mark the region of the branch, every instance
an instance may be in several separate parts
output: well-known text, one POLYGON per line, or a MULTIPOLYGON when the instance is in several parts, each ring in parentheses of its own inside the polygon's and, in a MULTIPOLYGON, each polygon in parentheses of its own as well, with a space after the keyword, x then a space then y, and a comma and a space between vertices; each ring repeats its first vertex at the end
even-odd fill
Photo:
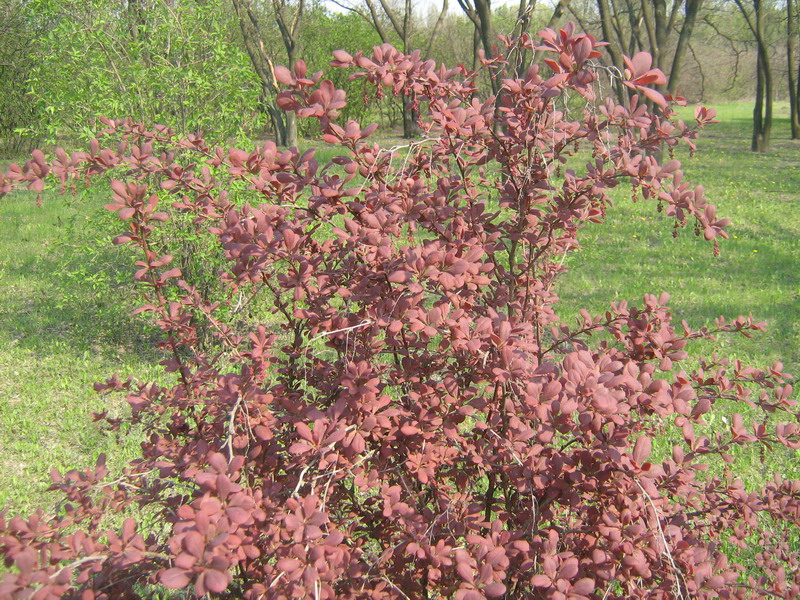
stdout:
MULTIPOLYGON (((379 0, 380 3, 385 13, 389 19, 395 31, 400 38, 404 40, 406 39, 405 28, 401 25, 394 12, 385 0, 379 0)), ((408 15, 404 15, 404 19, 406 19, 408 15)))
POLYGON ((476 29, 480 26, 475 8, 470 4, 469 5, 470 0, 456 0, 464 12, 474 25, 476 29))
POLYGON ((443 0, 442 4, 442 8, 430 36, 425 52, 425 58, 430 57, 435 39, 439 34, 443 25, 448 8, 448 0, 443 0))
POLYGON ((339 7, 345 10, 352 12, 360 17, 366 21, 371 25, 373 25, 373 22, 367 14, 355 7, 344 3, 337 0, 329 0, 334 4, 339 7))
POLYGON ((388 43, 388 37, 385 31, 380 23, 379 15, 378 15, 372 0, 365 0, 367 6, 370 12, 372 19, 372 23, 376 31, 381 39, 383 43, 388 43))

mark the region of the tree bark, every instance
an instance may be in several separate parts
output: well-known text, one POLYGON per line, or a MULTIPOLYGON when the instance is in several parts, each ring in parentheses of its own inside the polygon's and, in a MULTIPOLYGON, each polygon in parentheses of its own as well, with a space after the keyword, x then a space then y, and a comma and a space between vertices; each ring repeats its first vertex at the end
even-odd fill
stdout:
POLYGON ((753 129, 751 143, 751 151, 760 151, 759 145, 761 133, 763 129, 764 82, 764 75, 761 66, 761 53, 759 48, 757 59, 756 88, 753 115, 753 129))
POLYGON ((763 0, 753 0, 754 15, 752 19, 740 0, 734 0, 756 41, 757 49, 756 97, 753 112, 753 130, 751 150, 757 152, 768 152, 772 127, 773 105, 773 79, 765 33, 763 0))
MULTIPOLYGON (((517 18, 512 35, 512 37, 520 37, 529 32, 532 14, 536 5, 536 0, 520 0, 518 8, 517 18)), ((518 53, 515 71, 518 77, 522 77, 528 66, 527 49, 521 48, 518 53)))
POLYGON ((676 92, 684 61, 694 28, 695 23, 702 4, 702 0, 686 0, 684 20, 674 54, 667 87, 667 92, 673 96, 676 92))
POLYGON ((287 145, 287 114, 276 106, 270 99, 277 93, 279 87, 274 75, 274 64, 270 55, 266 50, 258 19, 253 10, 250 0, 232 0, 233 5, 239 21, 247 53, 250 58, 252 66, 262 85, 262 105, 270 117, 273 127, 277 145, 287 145))
MULTIPOLYGON (((459 4, 466 15, 474 25, 476 37, 480 39, 484 52, 484 56, 488 61, 494 57, 493 46, 493 31, 491 5, 491 0, 458 0, 459 4)), ((497 95, 500 89, 500 83, 496 77, 490 77, 491 86, 494 94, 497 95)))
MULTIPOLYGON (((298 42, 305 0, 298 0, 294 14, 290 16, 286 13, 287 7, 287 0, 273 0, 273 5, 275 16, 287 54, 289 68, 293 68, 299 52, 299 46, 298 42)), ((296 115, 292 112, 285 112, 285 146, 297 146, 297 130, 296 115)))
MULTIPOLYGON (((411 0, 404 0, 403 14, 399 16, 386 0, 379 0, 382 9, 396 33, 401 40, 403 52, 410 53, 410 38, 413 26, 413 8, 411 0)), ((403 103, 402 113, 403 131, 403 138, 413 138, 418 136, 420 132, 418 124, 418 111, 410 106, 415 99, 404 94, 401 99, 403 103)), ((441 31, 448 7, 448 0, 443 0, 440 13, 430 35, 425 52, 426 59, 430 54, 436 37, 441 31)), ((378 13, 372 0, 365 0, 369 11, 372 24, 384 44, 388 42, 388 37, 380 22, 378 13)))
MULTIPOLYGON (((612 43, 606 47, 612 62, 612 69, 616 69, 617 73, 612 76, 617 97, 620 102, 626 102, 627 98, 627 94, 621 80, 622 71, 624 67, 622 57, 616 44, 612 43)), ((605 40, 613 40, 613 28, 611 18, 610 8, 607 0, 597 0, 598 9, 600 16, 603 35, 605 40)))
POLYGON ((425 58, 429 58, 432 52, 435 39, 439 34, 441 32, 449 5, 448 0, 443 0, 442 4, 442 8, 431 32, 425 52, 425 58))
POLYGON ((796 113, 799 121, 800 119, 800 56, 798 59, 797 73, 796 98, 797 98, 796 113))
POLYGON ((552 29, 558 22, 563 15, 565 10, 568 8, 571 0, 559 0, 552 13, 546 27, 552 29))
POLYGON ((795 24, 795 7, 794 0, 787 0, 787 55, 788 77, 788 86, 790 105, 790 115, 791 139, 800 139, 800 106, 798 106, 798 96, 800 93, 800 63, 798 67, 797 79, 795 76, 795 68, 794 59, 796 51, 796 38, 797 32, 795 24))
MULTIPOLYGON (((546 28, 552 29, 556 26, 566 10, 570 7, 570 0, 559 0, 554 9, 547 23, 546 28)), ((535 50, 531 62, 536 63, 541 51, 535 50)))
POLYGON ((365 3, 369 11, 369 17, 365 16, 363 13, 352 8, 347 5, 336 2, 339 6, 342 6, 354 11, 367 21, 376 31, 382 43, 389 43, 389 39, 387 34, 380 21, 380 17, 373 1, 371 0, 365 0, 365 3))

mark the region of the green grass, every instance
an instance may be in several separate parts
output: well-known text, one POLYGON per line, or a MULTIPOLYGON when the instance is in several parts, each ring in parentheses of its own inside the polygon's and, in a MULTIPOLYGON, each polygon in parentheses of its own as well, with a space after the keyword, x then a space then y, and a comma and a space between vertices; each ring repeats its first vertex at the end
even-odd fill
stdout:
MULTIPOLYGON (((609 302, 624 300, 639 304, 644 293, 669 292, 673 316, 679 321, 685 318, 693 328, 711 324, 718 315, 731 318, 752 313, 756 320, 767 322, 767 331, 748 339, 741 336, 722 336, 715 342, 696 343, 688 348, 691 356, 710 356, 713 351, 760 368, 781 360, 788 372, 800 377, 800 141, 789 139, 788 105, 778 104, 771 151, 767 154, 750 153, 751 105, 738 103, 718 106, 720 124, 710 125, 698 141, 698 151, 692 159, 685 150, 676 155, 683 163, 687 181, 705 186, 706 195, 718 209, 718 215, 733 220, 727 230, 731 239, 720 241, 721 255, 714 258, 711 245, 687 228, 676 240, 671 236, 673 219, 657 212, 654 202, 630 202, 630 188, 615 190, 615 206, 605 224, 592 227, 583 237, 583 249, 571 256, 567 263, 570 270, 561 282, 559 316, 570 321, 581 307, 597 314, 606 310, 609 302)), ((800 454, 777 448, 764 465, 759 455, 747 452, 736 453, 735 470, 746 478, 760 478, 776 471, 787 476, 800 477, 800 454)), ((720 421, 734 412, 749 413, 746 406, 726 406, 708 418, 710 428, 722 426, 720 421)), ((686 109, 687 120, 694 113, 686 109)))
MULTIPOLYGON (((102 210, 108 194, 101 188, 76 200, 48 193, 39 209, 30 194, 13 195, 0 201, 0 467, 0 505, 24 512, 39 504, 51 505, 52 499, 43 495, 51 468, 66 469, 93 464, 100 452, 108 452, 112 469, 134 456, 139 442, 135 435, 120 438, 100 432, 91 422, 91 413, 100 410, 124 411, 118 400, 110 406, 92 390, 92 384, 116 372, 145 381, 159 377, 156 358, 148 349, 153 333, 131 316, 124 283, 132 275, 131 259, 100 233, 110 217, 102 210)), ((731 317, 749 313, 768 323, 768 331, 749 340, 738 336, 693 346, 692 355, 715 352, 759 366, 782 360, 790 372, 800 373, 800 143, 789 141, 786 105, 779 105, 771 153, 760 156, 749 151, 749 104, 719 105, 721 124, 710 127, 700 140, 696 158, 684 158, 688 180, 702 184, 721 215, 732 219, 730 240, 722 242, 721 257, 713 257, 710 245, 686 230, 678 239, 671 238, 671 220, 656 211, 654 203, 631 203, 626 190, 619 190, 607 223, 587 231, 583 249, 568 259, 569 272, 561 284, 559 315, 568 320, 581 308, 600 313, 614 300, 639 301, 644 293, 670 292, 674 316, 700 327, 720 315, 731 317)), ((752 474, 775 470, 800 477, 796 453, 776 452, 764 467, 757 456, 742 456, 744 470, 752 474)), ((329 147, 321 147, 317 157, 322 160, 339 152, 329 147)))
POLYGON ((94 239, 90 226, 105 217, 93 215, 107 200, 102 192, 74 201, 55 195, 46 195, 43 208, 37 208, 32 194, 23 193, 5 198, 0 203, 0 505, 24 512, 43 501, 46 506, 54 499, 42 495, 50 480, 48 473, 54 468, 62 470, 93 465, 101 451, 107 453, 110 467, 119 468, 134 455, 139 442, 135 439, 103 434, 92 422, 91 413, 108 410, 113 414, 124 409, 118 401, 109 406, 91 387, 115 372, 144 380, 158 376, 157 362, 140 341, 153 335, 128 316, 131 308, 123 299, 124 293, 106 273, 108 264, 121 263, 127 279, 130 262, 120 258, 108 239, 93 242, 108 245, 109 251, 94 256, 94 264, 81 265, 82 254, 76 251, 94 239))
POLYGON ((744 103, 718 106, 720 123, 709 127, 699 141, 696 157, 678 156, 683 162, 687 180, 704 186, 707 198, 718 207, 718 215, 730 218, 729 240, 721 240, 721 256, 713 257, 711 245, 686 228, 676 240, 671 236, 673 219, 657 212, 654 202, 631 203, 629 189, 616 189, 616 202, 605 224, 591 227, 582 239, 584 248, 568 259, 569 272, 561 282, 561 316, 574 315, 581 306, 595 312, 605 310, 611 300, 639 301, 644 293, 670 292, 674 316, 686 319, 693 327, 712 323, 716 316, 734 317, 752 312, 755 318, 768 322, 768 331, 749 340, 737 336, 732 343, 721 341, 718 346, 730 356, 762 363, 780 360, 800 374, 800 185, 800 141, 789 141, 788 119, 782 117, 789 110, 779 104, 771 153, 762 155, 749 152, 749 106, 744 103))

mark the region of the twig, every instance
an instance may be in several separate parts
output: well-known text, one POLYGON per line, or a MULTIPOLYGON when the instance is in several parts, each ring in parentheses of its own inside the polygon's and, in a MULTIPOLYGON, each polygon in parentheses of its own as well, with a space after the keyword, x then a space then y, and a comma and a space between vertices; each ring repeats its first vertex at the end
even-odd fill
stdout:
POLYGON ((664 552, 675 574, 676 578, 675 584, 677 597, 683 599, 684 597, 681 585, 681 581, 685 578, 675 562, 670 549, 661 524, 658 510, 652 499, 635 477, 633 480, 639 488, 651 507, 660 538, 664 548, 664 552))
POLYGON ((364 326, 371 325, 374 321, 367 319, 360 323, 349 327, 343 328, 336 330, 324 332, 317 335, 310 340, 309 344, 311 344, 320 338, 329 336, 335 334, 345 332, 359 328, 364 326))
POLYGON ((233 451, 233 438, 235 433, 234 424, 235 418, 242 401, 242 397, 240 395, 234 405, 229 418, 228 429, 228 438, 225 444, 228 446, 229 460, 232 461, 234 456, 233 451))

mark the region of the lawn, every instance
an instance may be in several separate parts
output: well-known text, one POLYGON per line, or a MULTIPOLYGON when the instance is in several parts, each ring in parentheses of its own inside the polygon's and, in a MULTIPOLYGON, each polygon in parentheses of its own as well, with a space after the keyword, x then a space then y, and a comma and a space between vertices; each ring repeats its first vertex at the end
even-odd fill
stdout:
MULTIPOLYGON (((789 139, 788 103, 778 103, 771 150, 768 154, 750 153, 751 105, 740 103, 717 106, 719 123, 709 127, 698 141, 698 150, 693 158, 684 150, 675 156, 682 161, 687 180, 705 187, 706 195, 717 207, 719 216, 730 218, 729 239, 720 241, 721 256, 714 258, 711 245, 689 229, 681 231, 677 240, 671 236, 674 220, 657 212, 654 202, 631 202, 629 188, 615 190, 616 202, 607 222, 584 235, 582 250, 569 257, 569 270, 562 282, 560 316, 569 320, 582 307, 594 313, 605 311, 611 301, 639 302, 645 293, 669 292, 673 316, 679 321, 684 318, 693 328, 711 324, 719 316, 730 318, 751 313, 757 321, 766 321, 768 330, 749 339, 740 336, 722 337, 715 342, 698 343, 689 348, 691 356, 710 356, 713 352, 760 368, 781 360, 788 372, 800 377, 800 141, 789 139)), ((799 453, 778 449, 765 465, 757 454, 737 454, 737 472, 750 481, 776 471, 790 477, 800 477, 799 453)), ((720 427, 726 411, 747 413, 747 407, 729 406, 707 418, 709 428, 720 427)), ((662 440, 662 448, 671 447, 672 440, 662 440)), ((684 110, 687 119, 693 118, 693 110, 684 110)))
MULTIPOLYGON (((125 301, 125 282, 132 272, 131 260, 97 233, 110 216, 102 209, 108 195, 102 190, 70 198, 47 193, 40 209, 29 194, 12 195, 0 201, 0 506, 23 512, 42 502, 50 469, 66 469, 94 463, 98 453, 113 451, 112 469, 136 454, 137 436, 120 438, 102 433, 92 425, 92 412, 125 410, 117 404, 109 407, 92 390, 92 384, 116 372, 143 380, 158 378, 157 361, 142 340, 152 339, 153 332, 129 315, 131 307, 125 301)), ((653 203, 631 203, 622 189, 607 225, 587 233, 583 249, 568 260, 569 271, 561 287, 561 316, 569 320, 581 307, 597 313, 616 300, 638 301, 644 293, 670 292, 674 315, 698 327, 718 317, 751 313, 768 324, 768 331, 749 340, 738 337, 695 346, 696 353, 715 351, 760 366, 782 360, 790 372, 800 373, 800 142, 788 140, 787 106, 779 103, 771 153, 762 156, 749 152, 749 105, 740 104, 718 106, 722 123, 707 131, 694 158, 685 157, 687 178, 703 185, 722 216, 732 218, 731 239, 723 242, 720 257, 713 257, 710 245, 687 231, 673 240, 670 220, 657 212, 653 203)), ((761 466, 754 457, 746 457, 745 471, 796 473, 798 461, 794 455, 780 453, 761 466)))

